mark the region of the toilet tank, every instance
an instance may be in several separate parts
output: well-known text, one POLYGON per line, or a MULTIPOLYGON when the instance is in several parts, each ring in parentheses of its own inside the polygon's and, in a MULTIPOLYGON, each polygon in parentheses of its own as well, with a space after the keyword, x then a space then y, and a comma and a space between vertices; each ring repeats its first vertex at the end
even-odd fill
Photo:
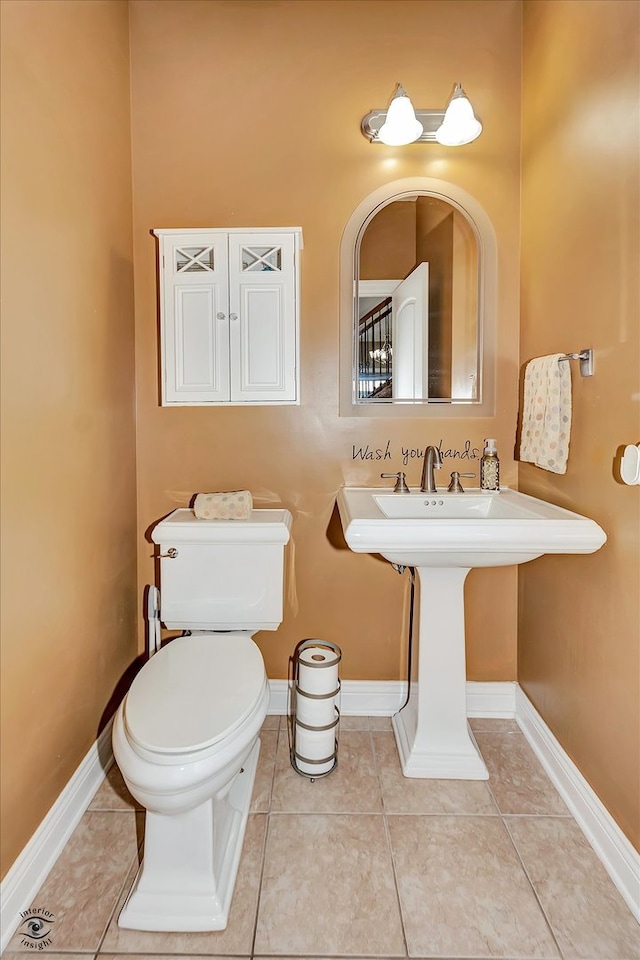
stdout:
POLYGON ((151 538, 160 548, 160 590, 161 620, 168 629, 219 630, 276 630, 282 620, 283 608, 284 547, 290 538, 292 516, 287 509, 254 509, 248 520, 200 520, 191 509, 177 509, 153 528, 151 538))

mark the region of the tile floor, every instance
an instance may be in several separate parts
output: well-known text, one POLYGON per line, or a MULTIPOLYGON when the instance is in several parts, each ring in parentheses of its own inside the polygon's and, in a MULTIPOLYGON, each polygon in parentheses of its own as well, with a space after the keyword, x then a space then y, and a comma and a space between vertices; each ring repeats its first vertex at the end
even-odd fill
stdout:
MULTIPOLYGON (((262 750, 239 874, 227 930, 217 933, 165 934, 119 930, 116 918, 135 875, 143 823, 114 765, 32 905, 55 915, 46 955, 50 960, 139 958, 320 958, 488 958, 540 960, 639 960, 640 929, 513 721, 471 721, 492 778, 487 782, 409 780, 402 777, 388 718, 342 718, 338 768, 329 777, 312 783, 295 773, 289 764, 287 723, 279 717, 268 717, 262 735, 262 750)), ((17 932, 4 955, 7 960, 32 952, 17 932)))

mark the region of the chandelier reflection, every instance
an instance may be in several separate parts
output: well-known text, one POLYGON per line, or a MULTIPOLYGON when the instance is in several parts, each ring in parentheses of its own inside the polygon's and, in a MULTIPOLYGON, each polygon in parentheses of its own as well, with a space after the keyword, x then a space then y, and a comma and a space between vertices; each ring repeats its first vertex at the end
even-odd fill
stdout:
POLYGON ((373 350, 369 350, 369 355, 372 360, 381 364, 385 364, 392 359, 392 347, 388 335, 381 347, 373 350))

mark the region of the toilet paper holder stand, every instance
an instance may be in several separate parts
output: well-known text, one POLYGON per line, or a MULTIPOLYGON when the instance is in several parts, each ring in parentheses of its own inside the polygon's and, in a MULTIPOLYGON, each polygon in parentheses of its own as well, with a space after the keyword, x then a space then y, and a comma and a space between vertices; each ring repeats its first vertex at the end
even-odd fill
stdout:
MULTIPOLYGON (((328 684, 333 689, 324 691, 322 680, 315 685, 319 692, 310 691, 301 685, 301 667, 321 671, 330 668, 332 673, 341 660, 342 653, 340 647, 330 641, 315 639, 307 639, 298 644, 291 659, 292 673, 289 684, 290 694, 290 708, 289 712, 290 726, 290 761, 295 771, 313 781, 327 776, 336 769, 338 761, 338 740, 340 711, 336 701, 341 689, 340 679, 336 675, 335 681, 328 684), (332 750, 320 758, 308 758, 301 750, 305 746, 299 742, 306 731, 312 736, 326 734, 326 739, 332 743, 332 750), (314 706, 331 714, 331 720, 323 724, 313 724, 301 719, 300 713, 305 717, 314 706), (331 654, 329 659, 307 657, 305 663, 301 661, 303 654, 312 648, 318 648, 331 654)), ((318 678, 323 678, 323 674, 317 673, 318 678)), ((326 673, 328 679, 332 674, 326 673)))

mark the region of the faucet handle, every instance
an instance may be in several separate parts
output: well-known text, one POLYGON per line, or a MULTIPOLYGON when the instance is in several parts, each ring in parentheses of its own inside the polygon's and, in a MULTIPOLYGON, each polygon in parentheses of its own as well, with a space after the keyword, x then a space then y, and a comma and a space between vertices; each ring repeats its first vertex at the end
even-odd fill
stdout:
POLYGON ((448 492, 459 493, 464 493, 464 490, 460 481, 460 477, 469 478, 475 477, 475 473, 461 473, 457 471, 453 471, 451 474, 451 480, 448 488, 448 492))
POLYGON ((392 492, 401 493, 410 493, 409 489, 406 483, 406 474, 401 471, 395 474, 380 474, 381 478, 390 479, 396 479, 396 482, 392 492))

